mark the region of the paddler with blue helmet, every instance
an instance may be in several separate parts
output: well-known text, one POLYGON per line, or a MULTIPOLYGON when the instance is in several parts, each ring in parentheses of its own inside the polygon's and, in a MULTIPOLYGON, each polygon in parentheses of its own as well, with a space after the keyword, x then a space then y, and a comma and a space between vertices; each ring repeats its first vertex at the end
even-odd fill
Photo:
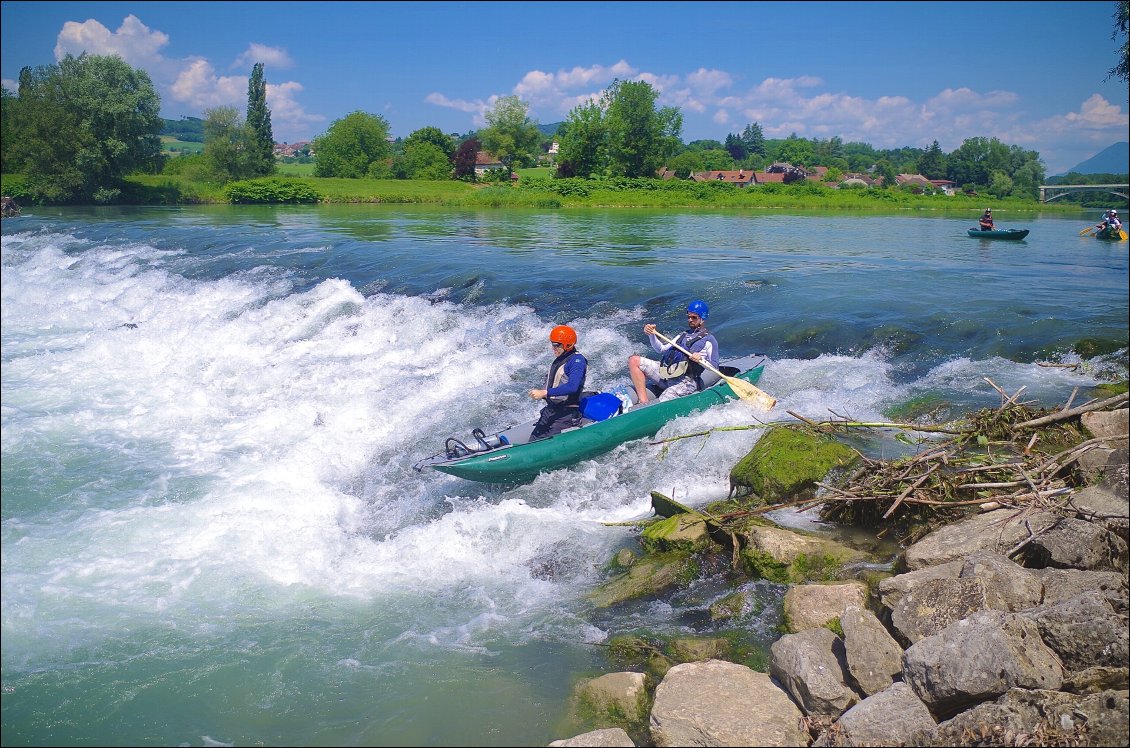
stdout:
POLYGON ((707 302, 697 299, 690 302, 686 308, 688 328, 677 336, 674 342, 689 352, 689 357, 669 343, 662 342, 656 336, 656 326, 651 323, 645 324, 643 329, 652 347, 662 357, 657 361, 636 355, 630 356, 628 361, 629 373, 639 403, 647 402, 649 393, 646 385, 650 383, 662 388, 659 401, 668 400, 697 392, 705 386, 701 377, 704 367, 700 362, 706 361, 716 368, 719 364, 719 348, 717 340, 707 329, 706 323, 709 313, 707 302))

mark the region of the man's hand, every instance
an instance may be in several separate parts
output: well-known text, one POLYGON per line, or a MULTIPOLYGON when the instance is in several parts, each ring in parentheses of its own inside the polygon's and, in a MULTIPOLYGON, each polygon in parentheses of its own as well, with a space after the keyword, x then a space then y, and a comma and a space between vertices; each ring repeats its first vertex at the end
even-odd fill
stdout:
POLYGON ((546 398, 547 392, 545 389, 531 389, 529 392, 529 396, 533 399, 537 400, 546 398))

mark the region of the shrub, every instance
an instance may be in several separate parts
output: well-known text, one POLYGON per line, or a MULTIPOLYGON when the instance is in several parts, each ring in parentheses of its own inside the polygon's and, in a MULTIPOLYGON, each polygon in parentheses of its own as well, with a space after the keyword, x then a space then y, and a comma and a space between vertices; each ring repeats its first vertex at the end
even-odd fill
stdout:
POLYGON ((323 198, 312 186, 296 180, 281 178, 263 178, 233 182, 224 189, 229 202, 237 204, 317 203, 323 198))

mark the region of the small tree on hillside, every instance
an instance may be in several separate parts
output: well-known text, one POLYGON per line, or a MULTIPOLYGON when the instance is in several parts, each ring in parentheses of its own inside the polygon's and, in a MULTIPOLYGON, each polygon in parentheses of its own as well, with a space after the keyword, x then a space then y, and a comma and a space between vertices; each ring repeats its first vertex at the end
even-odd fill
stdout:
POLYGON ((321 177, 363 178, 367 176, 377 176, 388 167, 384 165, 391 159, 391 147, 388 141, 390 126, 383 116, 356 111, 343 118, 333 122, 325 133, 314 140, 314 149, 317 154, 315 175, 321 177))
POLYGON ((453 157, 454 169, 454 178, 460 180, 474 182, 476 178, 475 166, 477 155, 481 147, 481 142, 474 136, 461 143, 453 157))

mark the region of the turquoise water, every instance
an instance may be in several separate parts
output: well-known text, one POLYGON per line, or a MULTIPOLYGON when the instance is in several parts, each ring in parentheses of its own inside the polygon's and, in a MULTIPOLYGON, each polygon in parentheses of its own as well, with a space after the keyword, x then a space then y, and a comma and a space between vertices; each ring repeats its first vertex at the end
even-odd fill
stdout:
MULTIPOLYGON (((590 387, 606 389, 624 382, 627 355, 646 351, 643 323, 677 333, 689 298, 706 298, 724 357, 764 352, 773 359, 759 386, 780 399, 772 417, 881 419, 890 407, 925 394, 949 404, 949 414, 1000 402, 988 380, 1050 406, 1107 377, 1126 377, 1126 352, 1081 360, 1073 349, 1080 339, 1127 341, 1127 246, 1078 237, 1087 220, 1036 216, 1001 226, 1032 229, 1022 243, 968 238, 968 216, 804 215, 632 210, 519 212, 365 206, 300 208, 41 209, 2 222, 2 736, 4 745, 537 745, 566 736, 566 702, 573 679, 610 670, 600 644, 623 630, 711 632, 705 609, 729 589, 709 581, 686 593, 679 606, 650 603, 598 614, 584 602, 611 553, 635 542, 632 528, 612 525, 647 515, 651 489, 697 506, 727 495, 727 470, 759 437, 753 429, 673 442, 665 455, 645 440, 520 486, 490 486, 410 469, 448 436, 530 420, 538 408, 524 393, 544 378, 551 326, 570 323, 590 361, 590 387)), ((660 437, 753 421, 748 407, 738 401, 667 425, 660 437)), ((743 622, 751 642, 771 643, 776 620, 769 614, 743 622)), ((776 600, 781 590, 761 583, 756 594, 776 600)))

